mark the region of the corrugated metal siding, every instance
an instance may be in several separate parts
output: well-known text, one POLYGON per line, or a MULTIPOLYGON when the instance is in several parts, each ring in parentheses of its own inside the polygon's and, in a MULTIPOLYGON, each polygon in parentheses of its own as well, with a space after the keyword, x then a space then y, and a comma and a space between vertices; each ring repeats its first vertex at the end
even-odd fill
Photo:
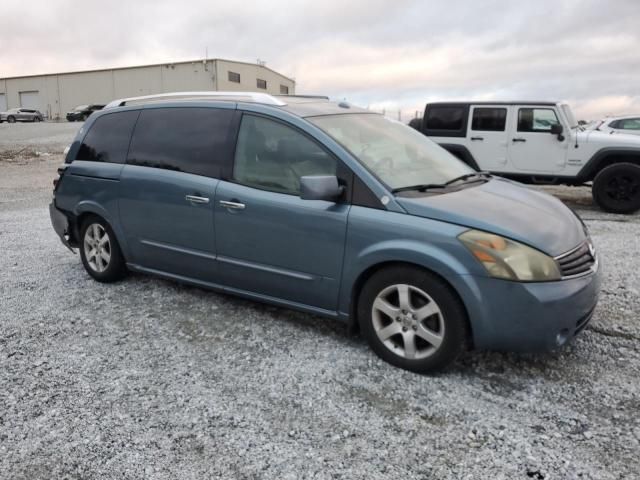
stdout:
POLYGON ((289 86, 290 93, 294 93, 295 83, 290 79, 262 66, 224 60, 213 59, 116 69, 0 79, 0 93, 5 93, 7 108, 20 107, 19 92, 38 91, 39 109, 52 118, 64 118, 66 112, 79 104, 106 103, 114 99, 141 95, 179 91, 206 91, 210 90, 259 91, 274 94, 280 94, 280 84, 289 86), (227 77, 229 69, 241 74, 241 84, 228 82, 227 77), (267 90, 257 88, 257 77, 267 81, 267 90))

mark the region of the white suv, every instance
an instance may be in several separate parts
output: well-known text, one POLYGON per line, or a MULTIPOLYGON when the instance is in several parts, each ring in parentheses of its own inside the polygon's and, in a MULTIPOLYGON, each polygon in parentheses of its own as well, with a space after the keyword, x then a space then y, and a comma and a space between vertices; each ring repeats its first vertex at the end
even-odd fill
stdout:
POLYGON ((568 104, 557 102, 449 102, 427 104, 423 121, 416 127, 423 133, 474 168, 517 180, 523 183, 581 185, 591 181, 594 201, 604 210, 617 213, 630 213, 640 209, 640 137, 628 135, 612 135, 596 130, 587 130, 578 125, 568 104))
POLYGON ((595 123, 593 129, 608 133, 620 133, 640 135, 640 115, 629 115, 631 116, 612 117, 608 117, 595 123))

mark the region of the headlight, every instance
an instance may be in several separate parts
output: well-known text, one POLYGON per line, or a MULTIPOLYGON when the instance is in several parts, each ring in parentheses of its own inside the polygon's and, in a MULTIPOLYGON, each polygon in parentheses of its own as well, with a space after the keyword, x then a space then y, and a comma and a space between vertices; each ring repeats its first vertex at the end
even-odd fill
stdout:
POLYGON ((494 234, 475 230, 469 230, 458 236, 461 241, 483 265, 490 276, 503 279, 522 281, 552 281, 561 279, 560 271, 554 259, 539 251, 525 245, 494 234))

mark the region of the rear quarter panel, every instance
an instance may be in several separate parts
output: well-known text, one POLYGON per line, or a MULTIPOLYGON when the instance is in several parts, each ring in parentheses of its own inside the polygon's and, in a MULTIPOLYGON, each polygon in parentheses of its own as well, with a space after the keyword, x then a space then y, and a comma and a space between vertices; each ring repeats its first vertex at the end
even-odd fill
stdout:
POLYGON ((120 186, 119 178, 124 165, 120 164, 83 161, 76 160, 67 167, 55 195, 55 202, 57 207, 71 213, 75 218, 85 213, 91 213, 101 216, 111 225, 126 259, 128 256, 128 250, 123 233, 119 225, 118 201, 120 186))

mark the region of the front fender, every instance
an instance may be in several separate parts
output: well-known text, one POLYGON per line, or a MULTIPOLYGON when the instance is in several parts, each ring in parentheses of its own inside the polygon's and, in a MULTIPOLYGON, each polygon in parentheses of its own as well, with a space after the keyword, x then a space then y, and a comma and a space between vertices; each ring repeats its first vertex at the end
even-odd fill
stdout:
POLYGON ((577 179, 581 182, 592 180, 601 169, 610 164, 607 159, 611 157, 615 157, 622 161, 636 163, 640 163, 640 145, 637 147, 608 147, 602 148, 595 153, 593 155, 577 174, 577 179))
POLYGON ((457 238, 467 227, 405 214, 387 212, 353 206, 350 213, 344 264, 338 307, 341 316, 348 316, 351 311, 351 302, 357 300, 354 290, 360 287, 361 280, 371 269, 392 263, 402 263, 414 265, 427 269, 440 276, 456 290, 469 310, 477 301, 478 295, 473 283, 466 281, 474 276, 486 276, 486 272, 480 264, 457 238), (384 219, 371 218, 384 215, 384 219))

